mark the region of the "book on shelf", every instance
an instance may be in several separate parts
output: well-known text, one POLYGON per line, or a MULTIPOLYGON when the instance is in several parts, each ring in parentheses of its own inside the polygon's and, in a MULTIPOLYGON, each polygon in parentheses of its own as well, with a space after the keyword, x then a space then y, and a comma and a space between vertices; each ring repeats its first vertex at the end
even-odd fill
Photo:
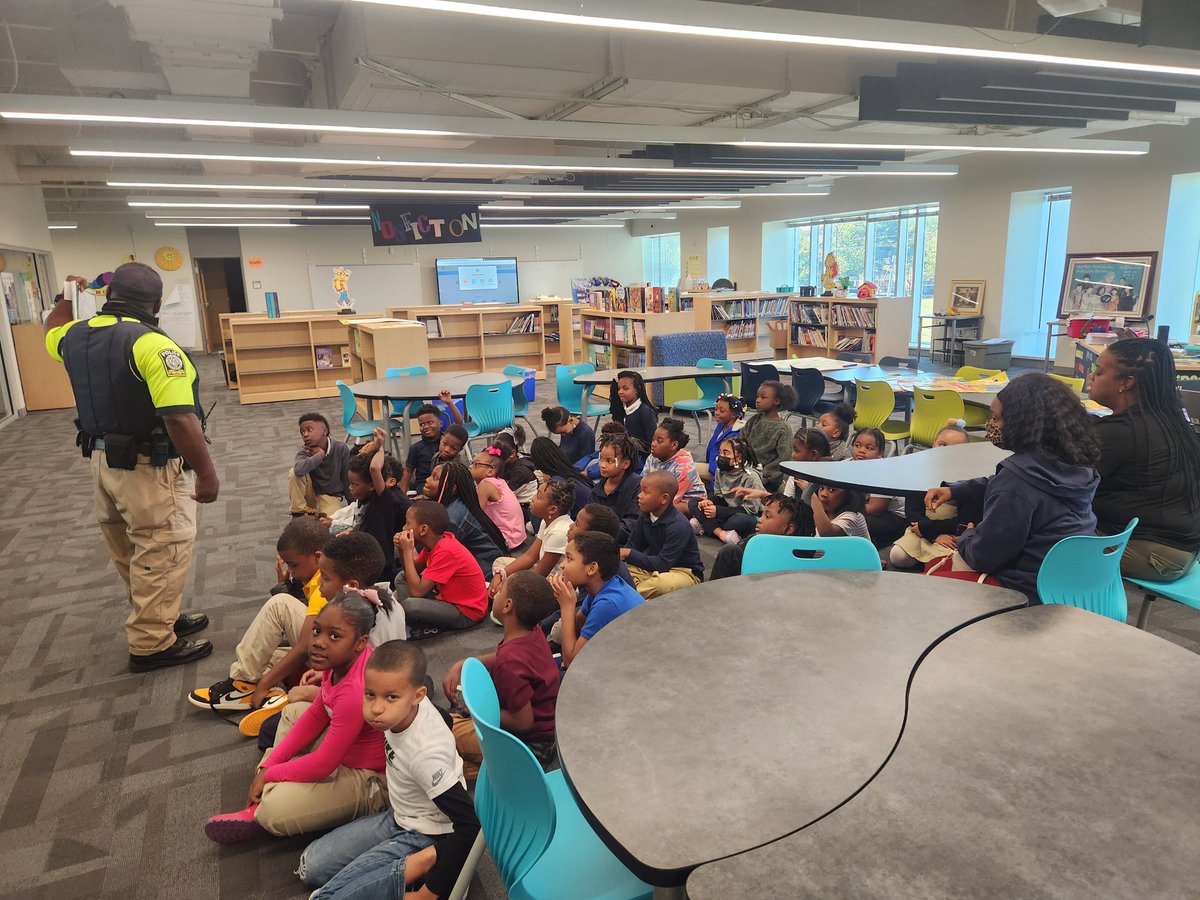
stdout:
POLYGON ((792 302, 790 317, 792 323, 797 323, 811 325, 828 325, 828 308, 824 304, 804 303, 792 302))
POLYGON ((314 349, 316 365, 317 369, 331 369, 335 367, 334 356, 334 348, 329 346, 316 346, 314 349))
POLYGON ((840 339, 835 343, 834 348, 839 351, 857 351, 863 349, 863 341, 862 337, 852 337, 848 336, 840 339))
POLYGON ((349 367, 351 364, 351 356, 349 346, 341 346, 341 361, 342 367, 349 367))
POLYGON ((793 343, 801 345, 819 347, 828 347, 825 328, 808 327, 801 325, 793 325, 793 343))
POLYGON ((788 308, 789 300, 785 297, 776 297, 774 298, 762 298, 758 300, 758 313, 759 317, 768 318, 781 318, 788 315, 788 308))
POLYGON ((417 321, 422 323, 425 327, 428 338, 439 337, 443 336, 441 324, 441 319, 438 317, 417 317, 417 321))
POLYGON ((624 288, 603 287, 595 288, 588 293, 588 304, 600 311, 636 313, 673 312, 681 309, 677 289, 643 285, 632 285, 624 288))
POLYGON ((538 318, 539 313, 529 313, 529 314, 515 317, 507 330, 507 334, 537 333, 540 329, 538 318))
POLYGON ((712 319, 720 320, 751 318, 755 316, 757 303, 753 300, 733 300, 720 303, 713 303, 712 308, 712 319))
POLYGON ((835 304, 832 308, 832 317, 834 326, 846 327, 875 328, 875 309, 870 307, 839 305, 835 304))
POLYGON ((725 323, 722 327, 727 339, 731 340, 753 338, 757 337, 757 323, 755 319, 749 319, 725 323))

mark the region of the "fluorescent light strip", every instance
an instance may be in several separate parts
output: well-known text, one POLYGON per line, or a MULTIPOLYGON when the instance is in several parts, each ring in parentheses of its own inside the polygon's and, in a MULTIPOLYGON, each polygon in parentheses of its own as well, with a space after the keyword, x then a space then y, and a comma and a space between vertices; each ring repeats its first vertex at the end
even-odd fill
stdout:
POLYGON ((47 226, 49 230, 74 230, 78 228, 77 224, 51 224, 47 226))
POLYGON ((551 164, 516 164, 485 162, 463 162, 417 161, 336 157, 303 157, 236 154, 198 153, 166 151, 84 150, 70 149, 71 157, 150 159, 194 161, 225 161, 313 165, 363 166, 397 168, 416 168, 545 172, 580 172, 663 175, 672 176, 736 176, 792 178, 806 177, 875 176, 953 176, 953 171, 911 171, 899 169, 789 169, 686 167, 612 166, 551 164))
POLYGON ((485 225, 490 229, 501 228, 606 228, 610 229, 625 228, 626 224, 615 222, 593 223, 567 222, 559 224, 530 223, 526 224, 492 224, 482 221, 480 226, 485 225))
POLYGON ((276 223, 236 221, 218 222, 198 221, 168 222, 154 221, 155 227, 234 227, 293 228, 302 226, 292 223, 276 223))
POLYGON ((1144 156, 1150 151, 1143 149, 1107 149, 1028 147, 1005 147, 938 144, 903 144, 840 143, 836 144, 813 142, 765 141, 732 141, 721 144, 722 146, 764 148, 832 150, 864 150, 931 151, 1029 153, 1144 156))
MULTIPOLYGON (((395 195, 435 195, 500 196, 508 198, 530 198, 573 197, 589 199, 611 198, 616 199, 741 199, 742 195, 729 192, 692 191, 688 192, 632 191, 540 190, 533 192, 501 187, 460 189, 456 188, 384 188, 366 185, 350 187, 346 186, 327 186, 316 182, 310 185, 211 184, 164 182, 106 181, 108 187, 170 190, 171 189, 212 191, 216 190, 305 193, 337 193, 395 195)), ((807 195, 799 192, 796 196, 807 195)))
POLYGON ((371 216, 313 216, 291 215, 222 215, 218 214, 204 215, 170 214, 162 213, 146 213, 146 218, 153 220, 189 220, 252 221, 275 220, 290 221, 294 220, 318 222, 363 221, 369 221, 371 216))
POLYGON ((681 206, 671 205, 633 206, 622 205, 618 206, 589 206, 585 205, 553 206, 530 206, 515 204, 489 204, 480 207, 481 212, 500 211, 517 211, 534 213, 573 212, 610 212, 614 213, 636 211, 674 212, 681 210, 702 209, 736 209, 737 207, 716 204, 710 205, 702 204, 681 206))
POLYGON ((369 204, 346 204, 340 205, 328 204, 255 203, 195 202, 156 201, 130 200, 128 206, 136 208, 170 208, 193 209, 274 209, 321 210, 349 210, 362 211, 369 210, 369 204))
POLYGON ((664 22, 498 6, 454 0, 358 0, 380 5, 550 24, 657 33, 666 35, 720 38, 767 43, 856 49, 874 51, 1046 64, 1059 66, 1194 77, 1200 77, 1200 68, 1195 67, 1112 60, 1100 60, 1054 54, 877 40, 840 36, 814 35, 699 25, 677 22, 664 22))
POLYGON ((208 127, 222 127, 246 129, 279 130, 378 135, 414 136, 455 136, 458 132, 418 129, 351 126, 324 124, 276 123, 272 122, 150 116, 50 113, 0 111, 0 118, 17 120, 40 121, 62 121, 74 123, 158 125, 208 127))

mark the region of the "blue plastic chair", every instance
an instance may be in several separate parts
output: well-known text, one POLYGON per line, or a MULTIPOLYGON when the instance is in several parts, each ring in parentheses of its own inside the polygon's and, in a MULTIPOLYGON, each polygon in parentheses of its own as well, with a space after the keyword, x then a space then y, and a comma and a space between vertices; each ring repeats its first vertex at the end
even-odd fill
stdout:
POLYGON ((576 898, 651 898, 653 891, 616 859, 585 820, 560 771, 546 774, 524 742, 499 728, 499 704, 492 679, 480 660, 472 658, 464 663, 461 681, 463 696, 482 746, 483 760, 475 790, 475 806, 486 841, 501 878, 513 900, 572 900, 576 898))
MULTIPOLYGON (((512 388, 513 398, 513 418, 523 418, 535 436, 539 433, 533 423, 528 417, 530 402, 526 395, 524 382, 512 388)), ((510 364, 505 366, 502 371, 505 376, 524 376, 528 369, 520 366, 510 364)))
POLYGON ((556 369, 556 392, 558 404, 568 410, 569 413, 586 418, 594 418, 598 421, 600 417, 611 413, 608 403, 594 402, 589 398, 595 387, 576 385, 573 379, 578 375, 596 373, 595 367, 591 362, 572 365, 558 365, 556 369), (584 396, 588 397, 586 414, 582 411, 581 406, 584 396))
POLYGON ((513 394, 511 382, 506 381, 489 384, 483 383, 469 386, 464 399, 466 418, 464 425, 468 434, 468 450, 470 450, 470 438, 485 434, 493 433, 513 424, 513 394))
MULTIPOLYGON (((678 400, 671 404, 671 411, 678 409, 692 414, 696 422, 698 431, 698 443, 704 444, 703 430, 699 413, 704 412, 711 415, 715 407, 716 398, 721 394, 728 391, 731 376, 713 377, 698 377, 694 380, 701 393, 700 398, 678 400)), ((703 356, 696 363, 697 368, 721 370, 733 373, 733 362, 729 360, 720 360, 703 356)))
POLYGON ((810 421, 814 426, 822 414, 834 408, 836 404, 822 400, 826 387, 825 379, 819 370, 810 368, 798 368, 792 370, 792 385, 797 397, 796 405, 788 412, 799 416, 803 425, 810 421))
POLYGON ((358 438, 372 438, 375 428, 383 428, 388 434, 389 438, 393 438, 393 432, 403 429, 403 423, 390 418, 384 419, 356 419, 359 415, 357 408, 357 400, 350 388, 345 382, 339 379, 336 383, 342 403, 342 424, 347 433, 347 442, 351 437, 358 438))
POLYGON ((1137 622, 1138 629, 1145 629, 1153 603, 1160 596, 1200 611, 1200 564, 1197 564, 1186 574, 1178 580, 1166 583, 1126 577, 1125 580, 1143 589, 1145 594, 1137 622))
POLYGON ((742 379, 741 396, 746 408, 748 416, 753 414, 757 392, 763 382, 770 380, 779 381, 779 372, 777 367, 771 364, 758 364, 747 362, 740 362, 742 379))
POLYGON ((858 537, 811 537, 768 535, 755 535, 747 542, 742 562, 742 574, 769 572, 838 569, 869 571, 881 571, 882 567, 878 551, 869 540, 858 537), (815 553, 814 557, 798 556, 798 552, 815 553))
POLYGON ((1120 572, 1120 560, 1134 528, 1139 520, 1135 517, 1121 534, 1107 536, 1083 535, 1064 538, 1054 545, 1046 555, 1039 569, 1037 580, 1037 593, 1043 604, 1071 605, 1124 623, 1127 619, 1127 600, 1120 572))
MULTIPOLYGON (((385 368, 384 378, 393 378, 405 376, 416 376, 430 374, 426 366, 417 365, 408 367, 397 367, 385 368)), ((425 401, 415 400, 406 404, 402 401, 392 401, 392 415, 398 417, 415 417, 419 408, 425 401)))

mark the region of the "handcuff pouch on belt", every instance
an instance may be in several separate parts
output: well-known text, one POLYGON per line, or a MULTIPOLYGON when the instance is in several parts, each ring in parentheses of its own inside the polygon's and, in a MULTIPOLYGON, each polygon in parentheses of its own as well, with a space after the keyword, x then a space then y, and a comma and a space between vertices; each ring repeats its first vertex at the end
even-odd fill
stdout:
POLYGON ((106 466, 111 469, 126 470, 135 470, 138 460, 138 441, 134 436, 115 433, 106 433, 104 437, 106 466))

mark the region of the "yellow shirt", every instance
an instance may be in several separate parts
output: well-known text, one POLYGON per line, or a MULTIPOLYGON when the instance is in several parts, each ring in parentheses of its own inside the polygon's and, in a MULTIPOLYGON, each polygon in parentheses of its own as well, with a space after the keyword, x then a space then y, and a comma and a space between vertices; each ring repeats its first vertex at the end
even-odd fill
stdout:
MULTIPOLYGON (((147 386, 157 415, 164 415, 177 412, 195 412, 196 400, 193 386, 197 378, 196 370, 187 356, 171 338, 157 332, 149 331, 137 338, 132 349, 135 373, 147 386)), ((62 363, 60 343, 70 328, 83 322, 91 328, 111 327, 119 321, 115 315, 99 314, 87 320, 76 319, 51 329, 47 333, 45 343, 49 356, 62 363)), ((123 317, 124 321, 138 321, 128 317, 123 317)))
POLYGON ((322 595, 319 589, 319 584, 320 574, 318 570, 312 577, 303 587, 303 591, 308 601, 306 616, 315 617, 324 607, 328 602, 322 595))

